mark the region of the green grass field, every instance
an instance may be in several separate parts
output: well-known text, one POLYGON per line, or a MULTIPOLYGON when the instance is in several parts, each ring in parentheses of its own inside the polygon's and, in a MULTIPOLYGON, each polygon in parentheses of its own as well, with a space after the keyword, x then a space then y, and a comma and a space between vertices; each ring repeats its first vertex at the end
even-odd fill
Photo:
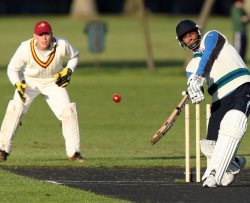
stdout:
MULTIPOLYGON (((150 145, 150 140, 156 131, 160 127, 176 106, 182 97, 181 93, 186 87, 185 74, 183 68, 188 52, 180 47, 175 39, 175 26, 179 20, 186 18, 166 16, 151 17, 149 21, 153 48, 157 69, 154 73, 149 72, 145 65, 145 48, 140 19, 130 17, 105 17, 101 18, 108 24, 108 32, 106 38, 106 51, 99 56, 100 68, 93 67, 94 56, 87 50, 87 40, 83 30, 87 20, 74 20, 61 16, 50 16, 41 19, 49 20, 53 26, 54 34, 68 39, 80 52, 81 58, 79 67, 73 75, 71 83, 68 88, 71 100, 77 103, 81 136, 81 148, 86 161, 83 165, 67 161, 65 152, 64 143, 59 122, 52 113, 41 96, 35 100, 17 133, 14 141, 13 150, 7 162, 0 163, 2 167, 41 167, 45 166, 54 167, 149 167, 184 166, 184 115, 181 115, 167 136, 154 146, 150 145), (119 103, 114 103, 111 96, 115 93, 120 93, 123 100, 119 103)), ((1 170, 0 173, 2 189, 0 202, 70 202, 121 202, 117 200, 99 196, 78 190, 21 177, 1 170)), ((1 25, 0 29, 1 35, 0 42, 2 46, 0 50, 0 74, 1 104, 0 118, 3 118, 8 102, 12 97, 14 90, 6 76, 6 68, 10 59, 20 42, 32 36, 34 23, 42 18, 36 17, 5 17, 0 18, 1 25)), ((213 17, 209 21, 206 29, 216 29, 222 32, 231 40, 231 28, 229 19, 225 18, 213 17)), ((242 142, 239 153, 245 156, 250 162, 249 143, 249 131, 242 142)), ((191 155, 191 163, 194 167, 195 157, 195 129, 194 122, 192 122, 191 155)), ((210 98, 206 96, 206 100, 202 106, 202 138, 205 138, 205 104, 210 102, 210 98)), ((194 107, 192 113, 192 121, 194 121, 194 107)), ((205 165, 205 160, 202 156, 202 164, 205 165)), ((250 167, 249 162, 246 167, 250 167)))

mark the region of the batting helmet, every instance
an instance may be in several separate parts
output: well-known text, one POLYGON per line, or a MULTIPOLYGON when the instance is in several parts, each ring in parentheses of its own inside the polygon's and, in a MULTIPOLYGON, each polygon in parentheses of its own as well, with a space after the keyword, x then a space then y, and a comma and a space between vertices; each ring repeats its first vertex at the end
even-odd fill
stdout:
POLYGON ((183 42, 182 41, 182 40, 185 35, 186 34, 192 31, 197 31, 197 32, 201 37, 201 33, 200 28, 196 23, 191 20, 184 20, 180 22, 176 27, 176 33, 177 37, 176 37, 181 45, 182 46, 184 46, 183 42))

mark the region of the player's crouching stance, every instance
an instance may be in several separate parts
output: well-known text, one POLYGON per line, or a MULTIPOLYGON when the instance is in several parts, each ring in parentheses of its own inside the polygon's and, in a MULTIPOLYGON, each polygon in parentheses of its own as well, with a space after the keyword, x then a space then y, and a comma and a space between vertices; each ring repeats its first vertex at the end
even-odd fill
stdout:
POLYGON ((212 97, 211 116, 209 120, 207 139, 200 141, 201 146, 201 150, 208 159, 208 166, 202 178, 203 182, 203 187, 208 187, 227 186, 232 183, 236 174, 244 167, 246 160, 244 157, 235 157, 241 141, 247 129, 247 119, 249 115, 250 99, 250 73, 242 59, 232 45, 230 45, 226 37, 216 30, 209 31, 202 38, 201 30, 197 24, 190 20, 183 20, 177 25, 176 30, 177 38, 181 46, 190 48, 194 54, 186 69, 188 81, 187 82, 188 86, 187 90, 192 103, 197 104, 204 100, 203 84, 205 80, 208 86, 208 92, 212 97))
POLYGON ((2 124, 0 134, 0 161, 5 161, 10 153, 15 132, 20 123, 21 117, 27 113, 29 107, 33 101, 39 94, 43 95, 46 101, 56 116, 62 122, 62 131, 65 142, 66 149, 66 153, 70 160, 75 161, 83 162, 84 160, 80 152, 80 137, 77 112, 75 103, 71 103, 67 92, 66 87, 70 81, 71 75, 78 63, 79 57, 79 53, 68 41, 58 37, 54 37, 49 23, 45 21, 41 21, 36 23, 34 30, 34 38, 28 40, 21 43, 11 60, 8 66, 7 73, 10 81, 16 88, 13 100, 9 102, 2 124), (69 59, 65 69, 62 65, 64 58, 69 59))

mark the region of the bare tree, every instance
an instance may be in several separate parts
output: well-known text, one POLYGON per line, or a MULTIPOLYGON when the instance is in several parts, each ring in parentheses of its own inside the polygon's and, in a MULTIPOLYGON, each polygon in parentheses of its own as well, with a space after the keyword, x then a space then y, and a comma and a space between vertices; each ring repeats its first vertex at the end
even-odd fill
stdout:
POLYGON ((77 18, 89 17, 93 17, 97 16, 98 12, 97 13, 96 2, 95 0, 73 0, 71 5, 71 9, 70 14, 73 18, 77 18))
POLYGON ((199 18, 199 22, 197 23, 202 27, 200 28, 205 29, 205 24, 206 26, 207 19, 209 16, 212 8, 215 1, 216 0, 206 0, 204 4, 203 5, 199 18))
MULTIPOLYGON (((206 27, 207 20, 210 14, 215 1, 216 0, 206 0, 203 5, 202 9, 200 13, 198 21, 198 25, 202 28, 203 32, 205 29, 205 25, 206 27)), ((193 54, 191 53, 193 52, 188 52, 188 53, 185 60, 185 65, 187 65, 190 60, 191 59, 193 54)))
POLYGON ((125 0, 123 12, 124 12, 124 14, 130 15, 139 14, 140 12, 140 4, 141 4, 140 0, 125 0))
POLYGON ((246 0, 244 1, 245 5, 244 4, 245 8, 245 9, 249 16, 250 14, 250 0, 246 0))
POLYGON ((145 9, 144 0, 139 0, 139 8, 141 16, 142 21, 143 31, 145 41, 147 57, 146 60, 148 68, 150 71, 154 71, 155 69, 153 53, 151 39, 150 33, 150 29, 148 24, 147 11, 145 9))

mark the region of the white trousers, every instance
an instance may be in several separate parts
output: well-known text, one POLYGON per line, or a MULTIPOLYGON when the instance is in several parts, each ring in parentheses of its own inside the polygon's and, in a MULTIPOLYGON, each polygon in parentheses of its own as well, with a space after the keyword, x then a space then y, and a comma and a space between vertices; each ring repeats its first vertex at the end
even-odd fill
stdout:
MULTIPOLYGON (((33 78, 27 77, 26 76, 25 81, 27 85, 27 88, 25 89, 26 101, 24 104, 23 115, 26 114, 31 104, 37 96, 41 94, 45 99, 47 103, 53 112, 60 121, 63 110, 68 104, 70 104, 70 100, 66 88, 59 87, 55 84, 54 79, 54 78, 45 79, 37 78, 33 78)), ((17 91, 16 91, 14 95, 14 100, 20 100, 20 97, 17 91)))
MULTIPOLYGON (((47 103, 55 115, 62 123, 63 132, 63 136, 65 140, 66 153, 68 157, 72 157, 76 151, 80 153, 80 136, 78 122, 77 113, 76 108, 74 103, 70 103, 70 100, 66 88, 58 87, 55 83, 53 78, 48 79, 26 78, 25 81, 28 87, 25 89, 26 101, 23 108, 23 116, 27 113, 29 108, 31 104, 37 96, 41 94, 45 99, 47 103)), ((17 90, 14 95, 14 100, 21 100, 17 90)), ((11 141, 13 136, 14 135, 9 135, 11 141)))

